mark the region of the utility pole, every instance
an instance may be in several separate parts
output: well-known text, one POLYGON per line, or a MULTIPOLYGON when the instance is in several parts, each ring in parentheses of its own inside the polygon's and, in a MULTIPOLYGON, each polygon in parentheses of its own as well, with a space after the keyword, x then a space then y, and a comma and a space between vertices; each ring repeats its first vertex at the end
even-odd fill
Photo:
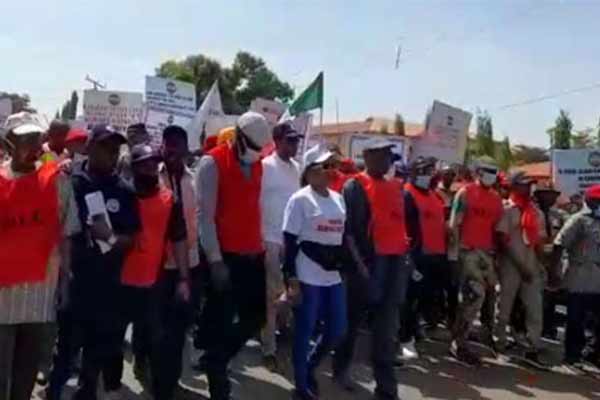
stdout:
POLYGON ((86 75, 85 80, 93 85, 93 89, 96 90, 98 90, 98 88, 103 89, 107 88, 105 87, 107 86, 103 84, 99 82, 99 81, 92 78, 88 75, 86 75))

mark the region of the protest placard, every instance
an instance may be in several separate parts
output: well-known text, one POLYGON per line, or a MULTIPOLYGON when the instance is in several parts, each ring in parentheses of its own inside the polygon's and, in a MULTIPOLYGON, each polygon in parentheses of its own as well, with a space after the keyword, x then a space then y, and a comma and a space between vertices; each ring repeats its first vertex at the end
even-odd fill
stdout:
POLYGON ((367 142, 375 138, 380 138, 388 141, 394 145, 392 152, 404 158, 405 154, 405 142, 403 138, 397 137, 391 137, 390 135, 354 134, 349 137, 349 149, 348 154, 351 159, 356 162, 362 164, 364 163, 363 151, 367 142))
POLYGON ((556 189, 561 191, 563 195, 569 196, 575 194, 584 192, 588 187, 596 184, 600 184, 600 149, 573 149, 569 150, 552 150, 552 175, 553 183, 556 189))
POLYGON ((195 86, 189 83, 165 78, 146 76, 146 115, 145 119, 146 127, 152 138, 153 143, 158 143, 161 139, 162 132, 167 125, 177 125, 186 128, 194 117, 196 112, 196 97, 195 86))
POLYGON ((419 156, 434 157, 449 164, 456 163, 463 163, 468 139, 468 132, 472 117, 471 113, 435 100, 433 105, 426 118, 426 129, 423 135, 413 139, 411 158, 415 158, 419 156))
POLYGON ((132 124, 141 122, 143 119, 143 93, 115 91, 105 91, 89 89, 84 91, 83 103, 84 119, 88 127, 97 124, 109 124, 120 131, 125 132, 127 127, 132 124))
POLYGON ((201 105, 186 128, 188 134, 189 150, 197 150, 202 146, 201 139, 218 133, 217 127, 229 122, 223 111, 219 89, 218 81, 215 81, 212 86, 201 105), (212 124, 216 127, 208 126, 210 119, 212 124), (210 130, 210 135, 206 132, 210 130))

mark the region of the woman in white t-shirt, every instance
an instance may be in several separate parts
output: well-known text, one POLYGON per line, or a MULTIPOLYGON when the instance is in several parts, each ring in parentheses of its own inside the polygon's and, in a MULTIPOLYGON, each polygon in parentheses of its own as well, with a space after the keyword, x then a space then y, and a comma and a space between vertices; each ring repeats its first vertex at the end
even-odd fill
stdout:
POLYGON ((314 373, 322 358, 341 341, 346 331, 347 325, 346 301, 344 289, 339 271, 342 258, 342 248, 345 218, 345 206, 342 196, 328 189, 329 171, 332 167, 332 152, 315 152, 307 155, 302 176, 303 187, 291 197, 285 210, 283 228, 285 240, 285 254, 284 273, 288 287, 288 296, 295 305, 295 333, 293 351, 293 359, 295 374, 295 399, 312 400, 318 398, 318 387, 314 373), (317 321, 324 321, 323 337, 318 341, 315 348, 311 349, 310 343, 317 321))

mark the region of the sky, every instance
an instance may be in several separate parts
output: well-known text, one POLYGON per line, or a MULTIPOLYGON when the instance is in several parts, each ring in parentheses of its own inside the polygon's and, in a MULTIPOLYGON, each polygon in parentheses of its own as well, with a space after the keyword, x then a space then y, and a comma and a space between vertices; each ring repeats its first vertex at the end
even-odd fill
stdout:
POLYGON ((561 107, 569 112, 577 129, 597 126, 600 116, 600 88, 561 96, 550 100, 509 108, 503 106, 543 96, 600 83, 600 1, 560 1, 538 0, 490 1, 330 0, 326 1, 258 0, 205 1, 201 0, 32 0, 34 1, 0 1, 0 91, 30 94, 34 108, 51 115, 69 98, 71 91, 91 87, 83 80, 88 73, 115 90, 144 91, 144 78, 165 60, 201 53, 229 65, 238 50, 245 50, 263 58, 278 75, 300 91, 323 69, 325 76, 324 121, 335 122, 337 100, 340 121, 362 120, 370 116, 392 117, 400 112, 408 122, 423 122, 427 108, 437 99, 472 112, 482 108, 492 115, 496 138, 509 137, 512 144, 548 146, 547 128, 551 127, 561 107), (395 69, 396 47, 401 47, 401 64, 395 69))

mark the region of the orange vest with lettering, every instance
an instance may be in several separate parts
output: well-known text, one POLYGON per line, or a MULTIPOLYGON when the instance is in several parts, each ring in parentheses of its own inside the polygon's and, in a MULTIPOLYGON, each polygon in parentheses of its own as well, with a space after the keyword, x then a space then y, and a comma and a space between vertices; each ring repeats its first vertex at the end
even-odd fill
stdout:
POLYGON ((27 283, 43 282, 46 278, 49 259, 52 251, 59 243, 61 236, 61 226, 59 216, 59 204, 57 184, 59 173, 58 165, 53 162, 48 162, 32 173, 16 179, 10 179, 0 172, 0 286, 9 286, 27 283))
POLYGON ((149 287, 155 284, 165 257, 166 245, 166 236, 173 203, 173 193, 168 189, 162 186, 157 194, 147 198, 138 198, 138 207, 141 223, 141 230, 135 235, 133 247, 126 257, 121 276, 121 282, 126 285, 138 287, 149 287))
POLYGON ((492 250, 494 246, 493 234, 494 236, 495 226, 501 217, 502 213, 502 200, 495 190, 490 188, 485 188, 477 183, 470 183, 465 187, 466 193, 466 208, 461 227, 461 241, 464 248, 471 249, 492 250))
POLYGON ((215 219, 218 237, 221 249, 224 252, 239 254, 258 254, 263 252, 261 229, 261 218, 259 202, 262 176, 262 163, 259 161, 252 164, 250 177, 246 177, 243 172, 233 146, 224 143, 209 152, 215 161, 218 171, 218 189, 217 206, 215 219))
POLYGON ((409 246, 405 223, 404 204, 402 185, 402 181, 398 179, 386 180, 387 179, 375 180, 366 173, 362 173, 355 176, 365 191, 370 205, 371 219, 369 228, 373 239, 376 255, 402 255, 407 253, 409 246))
POLYGON ((419 211, 419 220, 421 231, 423 253, 428 254, 437 255, 446 253, 446 236, 445 213, 445 206, 441 197, 434 190, 429 190, 424 192, 418 189, 412 184, 407 184, 406 188, 411 194, 419 211))

